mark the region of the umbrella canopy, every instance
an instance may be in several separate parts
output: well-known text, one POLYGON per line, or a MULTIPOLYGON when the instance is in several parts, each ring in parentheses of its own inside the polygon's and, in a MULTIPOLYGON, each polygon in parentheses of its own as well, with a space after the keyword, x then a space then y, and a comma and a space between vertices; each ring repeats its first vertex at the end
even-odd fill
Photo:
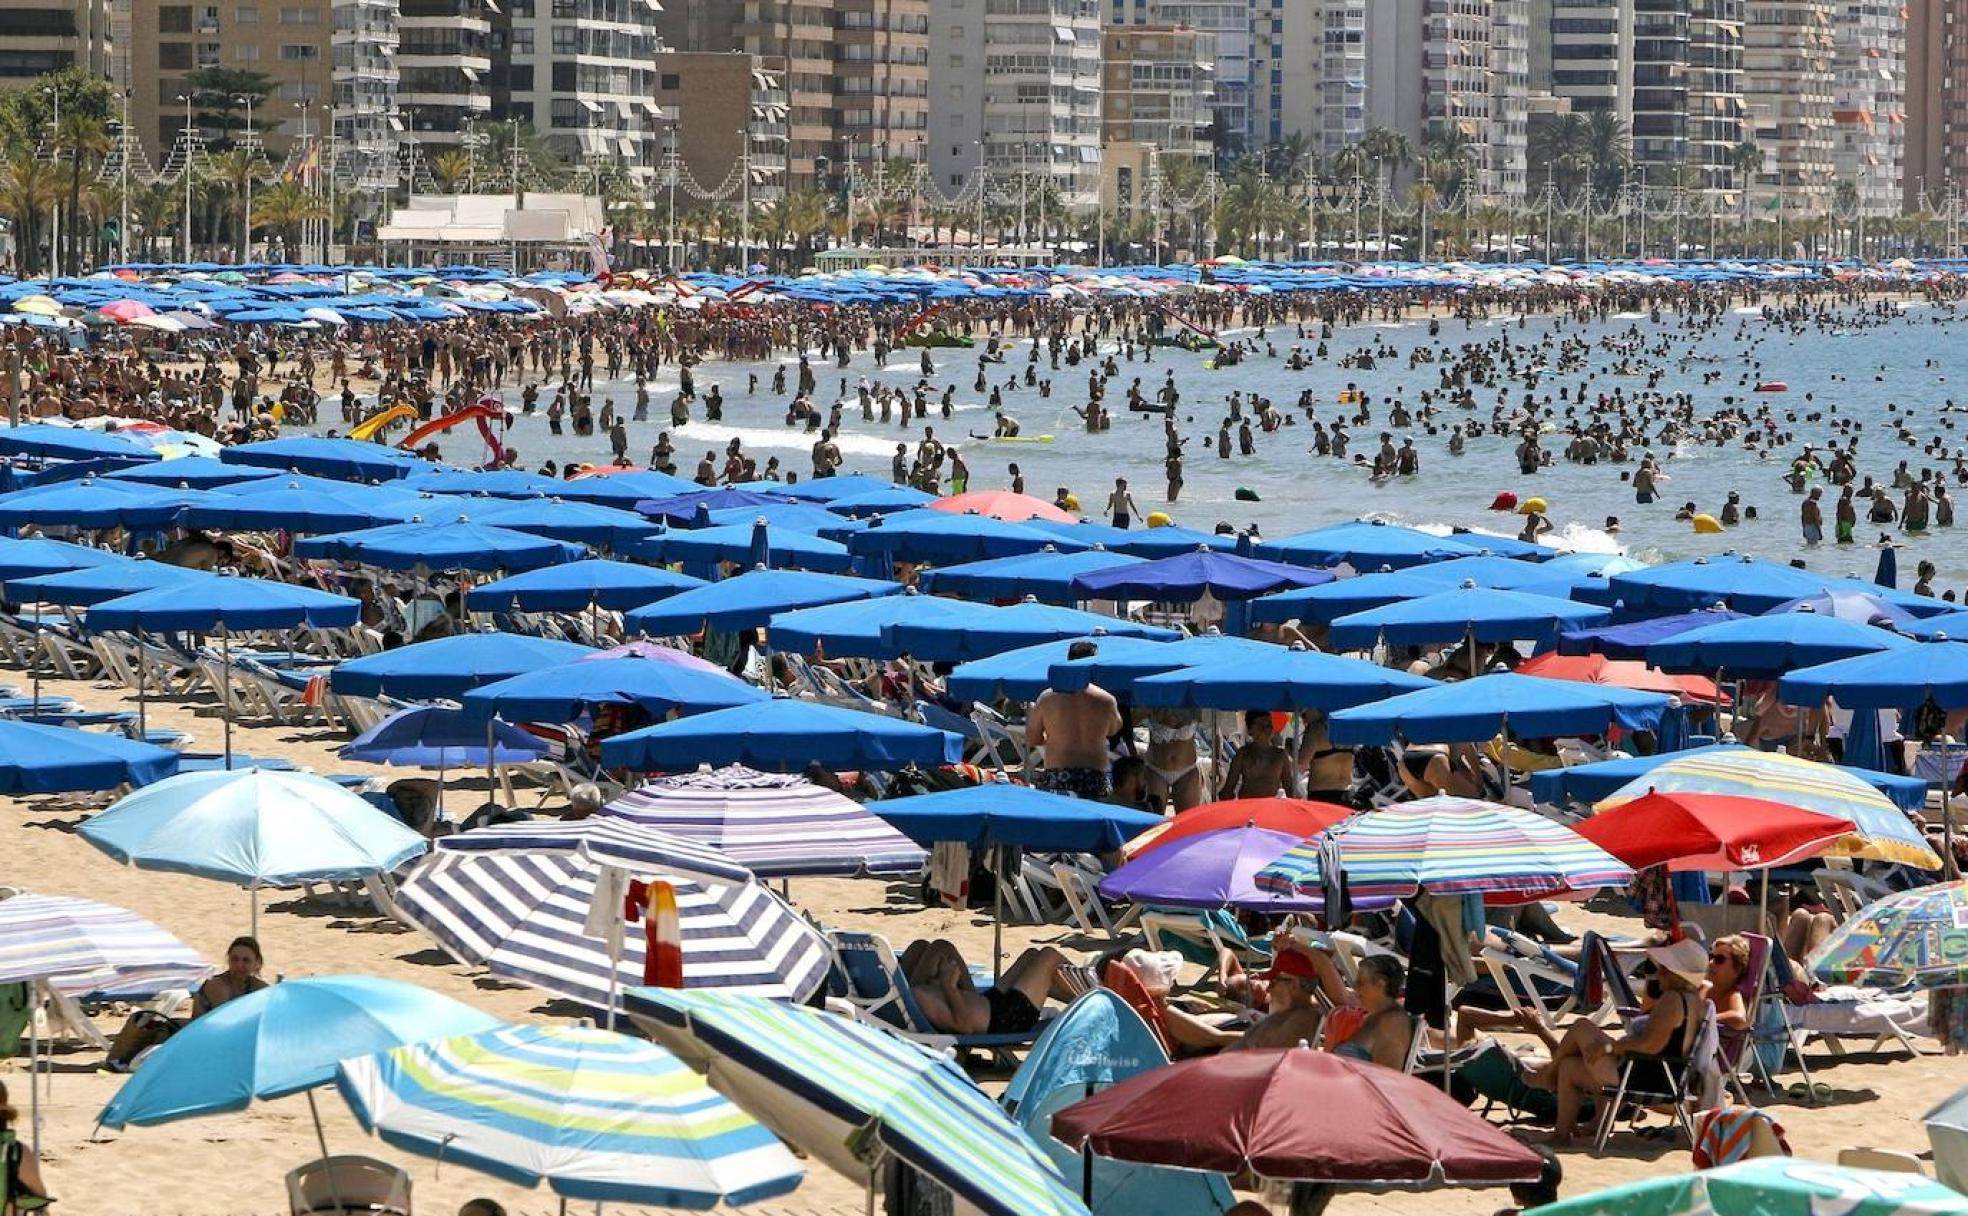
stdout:
POLYGON ((1129 858, 1137 858, 1164 846, 1204 833, 1251 827, 1292 835, 1296 843, 1315 836, 1355 813, 1351 808, 1330 803, 1281 797, 1260 797, 1218 801, 1197 806, 1164 821, 1127 842, 1124 849, 1129 858))
POLYGON ((905 653, 905 649, 887 639, 887 631, 893 626, 909 622, 976 619, 984 609, 978 605, 952 599, 921 595, 911 590, 902 594, 804 609, 773 615, 766 637, 772 648, 781 652, 811 655, 823 652, 828 659, 851 658, 883 659, 905 653))
POLYGON ((1830 850, 1830 855, 1863 857, 1929 869, 1940 869, 1941 861, 1900 808, 1855 772, 1785 754, 1742 749, 1738 750, 1669 754, 1664 761, 1605 797, 1598 805, 1602 811, 1654 792, 1724 794, 1768 801, 1853 821, 1858 826, 1853 838, 1830 850))
POLYGON ((890 516, 873 516, 864 528, 851 534, 845 542, 851 553, 888 563, 899 560, 948 564, 1043 552, 1049 548, 1059 551, 1077 551, 1091 546, 1030 525, 1003 521, 980 515, 960 515, 923 508, 890 516))
POLYGON ((16 796, 32 794, 112 790, 124 785, 148 786, 176 773, 181 756, 173 750, 108 734, 18 721, 0 720, 0 793, 16 796))
POLYGON ((69 542, 39 538, 21 540, 0 538, 0 581, 8 581, 105 565, 125 563, 132 559, 109 551, 91 548, 69 542))
POLYGON ((1261 557, 1297 565, 1327 567, 1345 564, 1358 570, 1403 569, 1453 558, 1475 556, 1484 551, 1480 545, 1455 538, 1442 537, 1385 522, 1361 520, 1319 528, 1258 545, 1255 553, 1261 557))
POLYGON ((1653 1177, 1533 1209, 1530 1216, 1718 1216, 1817 1216, 1834 1210, 1842 1216, 1960 1216, 1968 1211, 1968 1198, 1921 1174, 1854 1169, 1787 1155, 1753 1159, 1707 1171, 1653 1177))
POLYGON ((508 633, 482 632, 435 639, 361 657, 338 665, 330 675, 331 688, 338 694, 371 697, 388 696, 407 700, 458 699, 470 689, 531 671, 572 662, 597 653, 590 648, 569 642, 508 633))
POLYGON ((1131 699, 1140 706, 1229 710, 1334 710, 1381 701, 1396 695, 1436 687, 1434 680, 1353 658, 1294 648, 1271 657, 1260 666, 1230 658, 1133 680, 1130 686, 1131 699))
POLYGON ((1645 660, 1651 645, 1715 624, 1746 618, 1743 614, 1717 608, 1711 608, 1621 624, 1600 626, 1561 632, 1557 652, 1566 655, 1600 654, 1615 660, 1645 660))
POLYGON ((1529 592, 1480 587, 1465 583, 1460 587, 1337 618, 1331 625, 1331 638, 1336 647, 1365 649, 1383 638, 1388 644, 1411 645, 1451 642, 1471 637, 1485 643, 1554 638, 1561 629, 1581 627, 1610 619, 1610 609, 1529 592))
POLYGON ((1605 595, 1624 604, 1628 611, 1685 612, 1724 603, 1738 612, 1761 613, 1798 598, 1818 595, 1843 581, 1812 573, 1782 563, 1729 555, 1712 558, 1704 557, 1612 575, 1605 595))
POLYGON ((152 922, 122 908, 87 899, 22 892, 0 902, 0 984, 44 979, 66 995, 136 996, 170 988, 196 986, 213 968, 188 946, 152 922))
POLYGON ((635 705, 659 721, 673 712, 688 714, 755 703, 769 699, 765 692, 723 672, 713 674, 687 667, 632 657, 583 661, 550 667, 504 679, 466 692, 462 700, 465 719, 480 724, 498 716, 509 722, 559 723, 572 721, 602 705, 635 705))
POLYGON ((1519 674, 1583 683, 1607 685, 1641 691, 1656 692, 1678 697, 1685 703, 1726 704, 1727 698, 1710 678, 1700 675, 1672 675, 1657 671, 1638 661, 1611 659, 1602 654, 1568 655, 1549 650, 1523 663, 1516 669, 1519 674))
POLYGON ((850 570, 855 560, 843 544, 801 531, 755 522, 742 522, 691 530, 673 530, 650 538, 635 548, 638 555, 656 561, 698 563, 734 562, 748 567, 762 565, 775 569, 790 568, 839 574, 850 570))
POLYGON ((690 1068, 660 1045, 585 1026, 505 1026, 474 1034, 440 1038, 340 1063, 337 1084, 361 1126, 400 1149, 443 1160, 457 1160, 500 1179, 530 1186, 545 1181, 556 1194, 572 1199, 690 1209, 749 1202, 791 1192, 804 1176, 793 1156, 763 1126, 714 1091, 690 1068))
POLYGON ((1824 982, 1860 985, 1888 989, 1958 987, 1968 983, 1968 947, 1957 926, 1968 919, 1968 883, 1960 880, 1895 893, 1872 902, 1835 930, 1806 961, 1807 968, 1824 982))
POLYGON ((730 487, 707 489, 693 485, 687 491, 661 496, 653 496, 635 505, 636 511, 645 517, 662 520, 671 524, 688 527, 703 513, 721 510, 766 508, 791 502, 785 495, 730 487))
POLYGON ((150 462, 158 460, 158 454, 125 437, 76 427, 29 423, 10 427, 0 427, 0 456, 30 456, 68 460, 117 459, 150 462))
POLYGON ((339 749, 339 755, 350 760, 396 766, 449 768, 501 764, 522 764, 551 755, 551 744, 507 723, 494 723, 491 731, 458 710, 421 706, 396 712, 339 749))
POLYGON ((1510 673, 1495 673, 1333 713, 1329 729, 1333 742, 1347 745, 1386 744, 1398 735, 1410 742, 1482 742, 1495 737, 1508 725, 1519 737, 1544 738, 1562 735, 1604 735, 1616 726, 1628 730, 1657 729, 1669 699, 1659 694, 1544 679, 1510 673))
POLYGON ((1257 827, 1242 826, 1186 835, 1140 855, 1100 879, 1099 890, 1107 898, 1161 906, 1213 908, 1233 907, 1279 912, 1323 909, 1323 899, 1258 889, 1255 873, 1276 861, 1303 840, 1303 836, 1257 827))
POLYGON ((642 502, 701 491, 693 482, 651 470, 638 469, 601 476, 592 474, 561 483, 554 491, 559 497, 636 511, 642 502))
POLYGON ((1283 657, 1286 649, 1273 643, 1217 634, 1208 634, 1165 644, 1150 645, 1133 639, 1099 640, 1097 654, 1081 659, 1059 659, 1048 670, 1049 687, 1066 692, 1082 691, 1093 683, 1122 697, 1131 697, 1134 682, 1147 676, 1199 666, 1240 663, 1251 669, 1268 666, 1283 657))
POLYGON ((1851 820, 1759 799, 1722 794, 1650 793, 1586 819, 1575 827, 1578 834, 1636 869, 1665 864, 1678 871, 1764 869, 1820 855, 1856 829, 1851 820))
POLYGON ((1265 890, 1312 892, 1322 887, 1329 858, 1336 861, 1355 896, 1405 898, 1424 888, 1434 894, 1478 894, 1538 897, 1625 885, 1633 876, 1628 865, 1574 831, 1535 813, 1506 805, 1438 795, 1355 817, 1330 828, 1323 839, 1305 842, 1258 873, 1257 884, 1265 890))
POLYGON ((332 1082, 338 1061, 437 1036, 473 1033, 497 1027, 497 1020, 465 1004, 410 984, 368 976, 342 975, 291 979, 242 996, 194 1019, 156 1049, 104 1107, 98 1123, 113 1128, 156 1125, 182 1118, 244 1109, 256 1100, 271 1100, 332 1082))
POLYGON ((703 580, 649 565, 598 558, 545 567, 476 586, 467 593, 466 605, 471 611, 578 612, 594 607, 611 610, 625 610, 640 607, 707 584, 703 580))
POLYGON ((86 611, 84 625, 90 632, 147 630, 151 632, 210 631, 221 629, 234 632, 312 626, 318 628, 347 628, 360 621, 361 602, 307 587, 261 579, 215 576, 178 582, 99 603, 86 611))
POLYGON ((1817 705, 1832 697, 1845 709, 1912 709, 1931 697, 1942 709, 1968 708, 1968 646, 1959 642, 1935 642, 1914 647, 1898 648, 1824 664, 1785 674, 1779 681, 1780 699, 1794 705, 1817 705))
POLYGON ((603 764, 638 771, 687 771, 701 764, 720 765, 741 764, 758 769, 781 772, 802 770, 811 762, 836 770, 901 768, 911 764, 954 764, 962 760, 963 742, 959 735, 900 719, 786 698, 778 698, 663 723, 603 740, 603 764))
POLYGON ((202 493, 124 482, 103 482, 85 478, 78 482, 33 487, 0 497, 0 527, 19 528, 31 524, 96 529, 117 527, 135 530, 159 530, 169 527, 187 507, 201 501, 202 493))
MULTIPOLYGON (((1088 636, 1025 647, 955 666, 945 684, 950 696, 989 703, 1002 698, 1029 702, 1053 686, 1054 666, 1066 663, 1069 650, 1080 641, 1093 642, 1098 646, 1101 658, 1110 658, 1118 654, 1162 649, 1179 643, 1160 643, 1137 638, 1111 638, 1088 636)), ((1152 670, 1168 670, 1182 665, 1178 662, 1152 670)))
POLYGON ((1821 592, 1788 601, 1771 610, 1771 615, 1806 610, 1821 616, 1863 624, 1872 624, 1903 631, 1922 619, 1922 615, 1876 594, 1856 589, 1828 589, 1821 592))
POLYGON ((5 582, 6 597, 16 602, 87 606, 160 587, 214 576, 208 573, 150 560, 132 560, 112 564, 12 580, 5 582))
POLYGON ((966 563, 923 572, 920 582, 928 592, 980 601, 1032 598, 1044 604, 1075 604, 1081 597, 1073 585, 1079 575, 1140 563, 1141 558, 1099 549, 1091 549, 1080 552, 1047 551, 966 563))
POLYGON ((1207 594, 1224 601, 1251 599, 1276 591, 1313 586, 1332 581, 1333 576, 1327 572, 1205 548, 1125 566, 1087 572, 1075 578, 1072 586, 1083 598, 1164 602, 1194 602, 1207 594))
POLYGON ((471 505, 470 517, 478 523, 584 545, 622 552, 655 535, 659 529, 634 512, 588 503, 551 498, 530 498, 471 505))
POLYGON ((391 870, 428 849, 424 837, 331 781, 307 773, 252 768, 181 773, 128 795, 82 824, 77 834, 117 860, 144 869, 186 873, 251 888, 292 886, 308 882, 349 880, 391 870))
POLYGON ((430 464, 413 455, 380 444, 350 439, 295 436, 226 447, 219 457, 225 463, 296 471, 344 481, 370 481, 387 482, 430 470, 430 464))
POLYGON ((1247 1170, 1267 1179, 1398 1186, 1497 1185, 1537 1178, 1544 1159, 1437 1088, 1398 1071, 1303 1047, 1221 1053, 1138 1074, 1055 1114, 1052 1135, 1071 1148, 1089 1147, 1098 1156, 1237 1175, 1247 1170))
POLYGON ((1267 595, 1253 602, 1250 615, 1256 622, 1279 622, 1297 620, 1329 625, 1341 617, 1442 592, 1457 585, 1431 575, 1432 570, 1475 558, 1446 561, 1433 566, 1418 566, 1404 570, 1381 571, 1267 595))
POLYGON ((566 485, 559 479, 512 468, 489 470, 463 470, 441 465, 427 471, 414 474, 402 480, 403 487, 417 491, 461 495, 476 495, 512 499, 551 498, 560 494, 566 485))
POLYGON ((926 505, 931 509, 957 514, 973 514, 1006 521, 1019 522, 1036 519, 1068 524, 1078 522, 1074 516, 1051 503, 1026 494, 994 490, 981 490, 940 498, 926 505))
POLYGON ((340 488, 329 491, 290 477, 282 482, 256 483, 253 493, 209 495, 184 509, 179 517, 184 526, 222 530, 285 531, 296 533, 332 533, 400 522, 415 512, 408 495, 385 494, 370 486, 337 483, 340 488))
MULTIPOLYGON (((1728 742, 1650 756, 1628 757, 1532 773, 1530 779, 1533 793, 1539 802, 1554 803, 1564 801, 1597 802, 1668 761, 1727 752, 1751 752, 1745 745, 1728 742)), ((1924 779, 1844 766, 1834 766, 1875 789, 1901 810, 1918 811, 1926 806, 1927 788, 1924 779)))
MULTIPOLYGON (((397 900, 403 916, 461 963, 477 965, 557 995, 600 1008, 611 1003, 611 991, 642 982, 645 971, 646 935, 625 933, 618 961, 612 961, 606 941, 585 932, 603 866, 580 851, 587 832, 529 833, 523 848, 479 851, 444 845, 417 866, 400 886, 397 900)), ((767 887, 757 882, 703 883, 658 869, 640 873, 670 881, 675 889, 681 932, 684 987, 737 991, 780 1000, 804 1001, 825 983, 832 956, 827 941, 767 887)), ((579 823, 543 826, 579 829, 579 823)))
POLYGON ((610 817, 592 816, 577 821, 533 820, 486 826, 444 837, 444 852, 476 853, 531 852, 574 855, 602 866, 616 866, 631 873, 678 877, 707 885, 744 884, 755 878, 752 870, 715 848, 651 826, 610 817))
POLYGON ((1941 1182, 1959 1192, 1968 1186, 1968 1088, 1955 1093, 1928 1111, 1923 1118, 1933 1152, 1936 1178, 1941 1182))
POLYGON ((1181 637, 1180 631, 1147 625, 1112 616, 1033 602, 1025 602, 1004 607, 969 605, 967 611, 946 612, 905 619, 882 628, 883 644, 895 653, 906 653, 923 662, 964 662, 1046 642, 1078 638, 1099 632, 1114 636, 1169 642, 1181 637))
POLYGON ((712 1084, 794 1146, 861 1185, 880 1172, 870 1155, 878 1146, 989 1216, 1086 1216, 1086 1212, 1044 1153, 951 1062, 870 1026, 818 1010, 720 993, 638 988, 627 993, 627 1009, 640 1027, 698 1068, 705 1069, 712 1084))
POLYGON ((649 783, 606 805, 600 815, 655 828, 720 850, 763 878, 835 874, 920 872, 926 853, 876 814, 850 798, 798 777, 763 773, 735 765, 707 772, 681 774, 649 783))
POLYGON ((1726 671, 1745 678, 1774 679, 1796 669, 1870 653, 1913 646, 1920 644, 1883 628, 1808 611, 1796 611, 1716 623, 1682 633, 1647 647, 1647 662, 1665 671, 1696 672, 1726 671))
POLYGON ((1123 842, 1160 823, 1163 817, 1132 809, 1005 783, 993 783, 876 802, 870 809, 909 838, 925 846, 948 841, 964 843, 975 849, 998 845, 1019 847, 1038 851, 1105 853, 1119 849, 1123 842))
POLYGON ((583 546, 473 521, 462 514, 446 522, 420 520, 300 540, 293 546, 296 557, 344 560, 396 570, 522 571, 568 562, 587 555, 583 546))
POLYGON ((634 610, 625 616, 625 626, 652 636, 693 635, 707 628, 729 632, 765 626, 774 615, 803 608, 870 599, 899 593, 903 589, 899 583, 812 572, 775 570, 756 570, 681 593, 662 602, 634 610))
POLYGON ((879 487, 853 494, 840 496, 827 501, 825 509, 850 518, 862 518, 870 515, 897 513, 926 506, 935 500, 935 496, 905 485, 879 487))

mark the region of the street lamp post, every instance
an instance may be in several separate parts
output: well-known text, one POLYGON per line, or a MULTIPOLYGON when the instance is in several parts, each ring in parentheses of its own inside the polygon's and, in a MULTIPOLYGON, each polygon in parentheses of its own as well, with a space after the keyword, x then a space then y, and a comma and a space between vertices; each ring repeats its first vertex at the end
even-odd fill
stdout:
POLYGON ((740 130, 741 144, 741 217, 740 272, 744 272, 749 263, 751 208, 750 197, 751 175, 751 153, 749 125, 740 130))
MULTIPOLYGON (((56 85, 46 85, 42 90, 52 98, 53 106, 50 146, 52 159, 58 163, 61 155, 61 91, 56 85)), ((51 209, 52 219, 50 253, 50 265, 55 274, 61 274, 63 269, 61 254, 61 208, 56 206, 51 209)))
POLYGON ((128 263, 129 207, 129 183, 130 141, 131 131, 129 117, 130 90, 124 89, 120 94, 119 140, 121 147, 119 170, 119 207, 118 256, 119 262, 128 263))
POLYGON ((678 258, 676 216, 676 196, 679 173, 679 164, 677 156, 677 123, 672 119, 668 132, 668 148, 666 157, 669 175, 667 184, 668 208, 666 245, 668 249, 667 269, 675 274, 678 258))
POLYGON ((978 157, 975 179, 977 194, 975 213, 974 239, 977 247, 979 263, 983 262, 985 197, 987 174, 985 141, 981 138, 976 143, 978 150, 978 157))
POLYGON ((177 99, 185 104, 184 157, 181 172, 184 188, 182 227, 183 260, 188 263, 192 260, 191 251, 192 247, 191 234, 193 173, 192 166, 193 136, 193 124, 192 109, 194 94, 180 94, 177 99))
MULTIPOLYGON (((243 222, 244 231, 242 245, 242 257, 250 261, 252 252, 253 176, 249 171, 245 179, 245 208, 243 222)), ((253 147, 255 131, 252 112, 253 100, 251 94, 233 98, 235 103, 242 103, 246 111, 246 135, 249 151, 253 147)))

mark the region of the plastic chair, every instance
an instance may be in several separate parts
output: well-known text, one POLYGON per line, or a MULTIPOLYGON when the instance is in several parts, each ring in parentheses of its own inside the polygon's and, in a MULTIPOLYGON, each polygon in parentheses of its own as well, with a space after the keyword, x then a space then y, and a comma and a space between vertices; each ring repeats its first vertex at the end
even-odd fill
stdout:
POLYGON ((1925 1175, 1924 1165, 1917 1156, 1909 1152, 1860 1146, 1841 1148, 1836 1163, 1842 1167, 1868 1169, 1925 1175))
POLYGON ((372 1158, 346 1155, 314 1160, 289 1172, 286 1178, 291 1216, 313 1216, 317 1214, 380 1213, 411 1216, 411 1180, 406 1170, 372 1158))

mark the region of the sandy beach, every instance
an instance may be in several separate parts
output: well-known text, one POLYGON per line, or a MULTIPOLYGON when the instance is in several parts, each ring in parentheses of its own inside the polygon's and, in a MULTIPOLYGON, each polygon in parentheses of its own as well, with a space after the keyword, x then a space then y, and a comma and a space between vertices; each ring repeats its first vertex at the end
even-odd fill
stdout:
MULTIPOLYGON (((305 1097, 293 1097, 232 1114, 93 1136, 95 1116, 122 1080, 102 1070, 99 1051, 58 1049, 44 1109, 43 1167, 63 1212, 76 1216, 163 1216, 285 1212, 284 1174, 318 1153, 305 1097)), ((242 891, 200 879, 124 869, 71 834, 83 811, 58 800, 14 799, 0 821, 0 883, 45 893, 84 895, 122 905, 150 918, 214 960, 247 925, 249 901, 242 891)), ((421 936, 382 921, 371 910, 269 892, 258 922, 270 976, 297 977, 357 972, 412 982, 516 1021, 565 1018, 569 1007, 457 964, 421 936)), ((1920 1114, 1968 1082, 1968 1059, 1929 1055, 1914 1063, 1898 1053, 1833 1057, 1816 1048, 1810 1055, 1814 1078, 1833 1089, 1831 1100, 1817 1106, 1751 1093, 1776 1113, 1798 1155, 1828 1160, 1852 1144, 1926 1152, 1920 1114)), ((807 879, 793 882, 793 900, 825 924, 882 932, 900 945, 920 937, 952 937, 971 958, 988 958, 991 933, 986 917, 919 908, 903 885, 875 881, 807 879)), ((548 1191, 521 1191, 461 1168, 410 1157, 364 1135, 331 1089, 317 1094, 330 1152, 367 1154, 402 1164, 413 1176, 413 1200, 420 1214, 450 1213, 471 1196, 493 1196, 514 1212, 553 1212, 558 1200, 548 1191)), ((1579 1149, 1564 1154, 1566 1196, 1690 1166, 1685 1146, 1619 1134, 1604 1158, 1579 1149)), ((245 725, 235 732, 239 751, 287 758, 321 772, 407 773, 344 763, 333 755, 341 735, 317 728, 245 725)), ((1340 1196, 1334 1209, 1458 1216, 1509 1206, 1502 1191, 1340 1196)), ((792 1196, 746 1209, 758 1213, 842 1216, 864 1210, 860 1188, 820 1166, 792 1196)), ((196 703, 152 702, 151 721, 191 731, 200 751, 218 748, 221 723, 196 703)), ((1007 950, 1049 941, 1080 957, 1110 946, 1051 926, 1007 931, 1007 950)), ((45 680, 42 688, 100 710, 134 705, 123 689, 45 680)), ((14 1101, 26 1114, 28 1083, 23 1059, 0 1064, 14 1101)), ((453 792, 453 811, 468 809, 471 792, 453 792)), ((117 1019, 105 1016, 102 1028, 112 1034, 117 1019)))

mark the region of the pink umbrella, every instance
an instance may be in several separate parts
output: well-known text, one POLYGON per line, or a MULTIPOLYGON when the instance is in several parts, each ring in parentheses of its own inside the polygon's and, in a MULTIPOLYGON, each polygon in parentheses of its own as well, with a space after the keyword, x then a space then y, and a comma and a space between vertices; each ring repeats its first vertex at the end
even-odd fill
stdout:
POLYGON ((98 310, 100 314, 126 324, 138 318, 153 315, 154 310, 141 302, 131 299, 123 299, 101 306, 98 310))
POLYGON ((634 640, 609 648, 597 651, 576 661, 583 662, 615 658, 636 657, 734 678, 725 668, 681 650, 645 640, 634 640))

